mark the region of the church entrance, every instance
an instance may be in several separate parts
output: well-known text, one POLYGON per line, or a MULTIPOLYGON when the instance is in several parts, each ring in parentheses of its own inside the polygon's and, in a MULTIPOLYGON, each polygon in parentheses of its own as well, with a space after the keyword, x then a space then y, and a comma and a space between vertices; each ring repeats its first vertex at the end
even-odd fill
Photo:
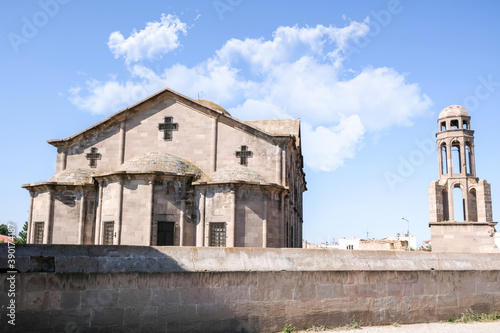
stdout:
POLYGON ((157 247, 158 246, 173 246, 174 244, 174 227, 175 223, 173 222, 158 222, 157 247))

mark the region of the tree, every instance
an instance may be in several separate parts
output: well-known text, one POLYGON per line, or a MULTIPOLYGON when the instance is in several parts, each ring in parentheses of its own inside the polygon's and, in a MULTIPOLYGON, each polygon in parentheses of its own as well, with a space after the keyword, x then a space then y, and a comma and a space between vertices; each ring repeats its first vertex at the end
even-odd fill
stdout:
POLYGON ((0 234, 3 235, 9 236, 8 228, 6 224, 1 224, 0 227, 0 234))
POLYGON ((23 227, 22 231, 20 231, 18 236, 15 240, 15 243, 26 244, 27 240, 27 234, 28 226, 28 222, 26 221, 23 227))

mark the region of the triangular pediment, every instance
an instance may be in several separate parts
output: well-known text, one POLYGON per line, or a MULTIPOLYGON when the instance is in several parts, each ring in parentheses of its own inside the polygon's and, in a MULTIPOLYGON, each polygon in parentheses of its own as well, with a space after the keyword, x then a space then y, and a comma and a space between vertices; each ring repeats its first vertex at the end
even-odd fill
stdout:
POLYGON ((195 100, 181 94, 168 88, 166 88, 130 106, 119 111, 105 119, 86 129, 76 134, 66 138, 49 140, 48 143, 56 147, 65 146, 70 146, 83 139, 97 134, 104 131, 113 126, 118 124, 131 117, 146 110, 150 107, 166 101, 172 99, 205 114, 212 117, 225 116, 237 121, 240 121, 235 118, 230 117, 229 113, 223 108, 212 102, 204 100, 195 100))

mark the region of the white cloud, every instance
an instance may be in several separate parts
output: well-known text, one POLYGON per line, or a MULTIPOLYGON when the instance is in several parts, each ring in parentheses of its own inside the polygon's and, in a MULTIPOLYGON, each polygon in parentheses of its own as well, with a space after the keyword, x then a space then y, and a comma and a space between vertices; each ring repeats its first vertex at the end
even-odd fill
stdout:
MULTIPOLYGON (((84 87, 70 91, 72 102, 79 107, 95 113, 110 113, 129 105, 165 87, 169 87, 188 96, 195 97, 199 91, 203 91, 205 97, 225 107, 234 116, 244 120, 255 119, 302 118, 305 163, 315 170, 330 171, 342 165, 345 159, 354 157, 366 133, 378 133, 393 126, 410 126, 413 118, 428 112, 432 102, 415 83, 407 83, 407 76, 387 67, 375 68, 368 66, 358 72, 344 67, 343 62, 352 40, 368 33, 368 18, 362 22, 353 21, 341 28, 319 25, 315 27, 279 27, 270 40, 249 38, 244 40, 232 39, 227 42, 210 58, 192 67, 176 64, 157 72, 141 65, 129 67, 131 78, 123 83, 113 79, 103 82, 92 80, 87 82, 84 87)), ((145 46, 142 53, 148 54, 145 46)), ((147 28, 133 36, 142 34, 147 28)))
POLYGON ((143 30, 137 32, 135 29, 127 39, 118 31, 111 33, 108 42, 108 47, 116 58, 123 57, 127 63, 137 62, 143 59, 154 59, 161 58, 162 55, 174 50, 180 46, 179 38, 179 33, 187 34, 187 25, 174 16, 170 14, 166 16, 163 14, 160 22, 148 22, 143 30))
POLYGON ((329 127, 319 126, 314 129, 308 122, 302 122, 302 144, 304 159, 308 166, 315 170, 326 171, 331 171, 342 165, 345 159, 354 157, 362 140, 365 129, 357 115, 353 115, 348 117, 342 116, 338 126, 329 127))
POLYGON ((348 41, 365 34, 369 31, 368 18, 362 22, 351 22, 348 26, 341 28, 319 25, 315 27, 310 27, 300 28, 296 26, 292 27, 279 27, 273 34, 273 39, 265 41, 263 38, 255 39, 248 38, 244 40, 234 39, 229 40, 221 49, 217 51, 217 60, 223 63, 231 64, 237 60, 241 59, 248 63, 254 70, 260 73, 269 71, 276 65, 295 61, 307 55, 333 59, 335 65, 339 64, 343 60, 342 53, 348 47, 348 41))

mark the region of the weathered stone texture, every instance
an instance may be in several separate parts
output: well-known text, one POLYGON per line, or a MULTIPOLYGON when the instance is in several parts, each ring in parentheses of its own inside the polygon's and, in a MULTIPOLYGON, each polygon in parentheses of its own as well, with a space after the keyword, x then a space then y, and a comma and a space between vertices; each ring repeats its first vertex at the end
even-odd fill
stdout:
MULTIPOLYGON (((287 323, 302 328, 312 325, 341 326, 355 319, 369 325, 446 320, 470 308, 481 313, 500 311, 500 256, 492 254, 461 255, 402 252, 396 254, 389 252, 354 252, 322 250, 262 249, 240 249, 103 246, 28 246, 19 246, 17 254, 21 272, 17 274, 17 299, 16 328, 19 332, 88 331, 207 332, 235 331, 258 332, 278 331, 287 323), (56 256, 54 273, 37 272, 32 258, 35 254, 44 257, 56 256), (145 262, 145 258, 156 259, 160 264, 154 268, 145 262), (98 266, 88 265, 84 257, 100 261, 98 266), (380 268, 370 268, 375 261, 380 263, 380 268), (64 258, 74 258, 72 263, 60 259, 64 258)), ((5 310, 0 310, 1 332, 13 331, 5 323, 5 310)), ((5 259, 6 245, 0 247, 0 256, 5 259)), ((6 261, 0 261, 0 267, 4 267, 6 261)))
POLYGON ((58 148, 57 173, 49 181, 23 185, 32 195, 32 208, 28 228, 28 243, 34 243, 36 222, 45 222, 44 244, 84 244, 151 245, 197 246, 300 247, 302 243, 302 194, 306 189, 300 142, 300 120, 277 120, 246 123, 230 116, 225 110, 211 102, 192 100, 168 89, 164 90, 140 102, 115 114, 99 123, 66 139, 52 140, 48 142, 58 148), (210 223, 221 223, 214 238, 224 241, 209 243, 210 223), (169 125, 176 125, 170 137, 164 137, 167 119, 169 125), (249 155, 246 162, 237 155, 244 146, 249 155), (160 222, 175 223, 174 232, 171 224, 160 224, 160 222))

